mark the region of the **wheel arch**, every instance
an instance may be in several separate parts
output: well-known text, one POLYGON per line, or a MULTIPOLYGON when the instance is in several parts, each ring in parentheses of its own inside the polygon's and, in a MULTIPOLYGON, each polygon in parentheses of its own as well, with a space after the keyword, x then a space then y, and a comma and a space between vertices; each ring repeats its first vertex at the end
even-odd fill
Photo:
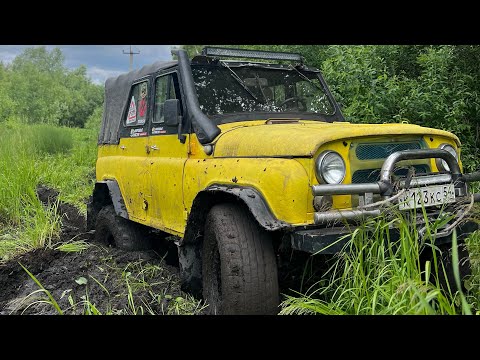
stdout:
POLYGON ((125 203, 118 184, 116 180, 96 181, 92 195, 87 206, 87 230, 93 230, 96 218, 100 210, 105 206, 112 204, 117 215, 129 220, 129 218, 125 203))
POLYGON ((202 290, 202 252, 203 234, 206 217, 212 207, 217 204, 224 203, 235 203, 246 208, 258 225, 264 229, 271 232, 289 229, 291 225, 278 219, 274 216, 267 203, 259 191, 251 187, 245 187, 221 185, 212 185, 198 193, 193 202, 188 219, 184 237, 179 241, 178 245, 180 269, 182 284, 182 289, 200 297, 202 290))

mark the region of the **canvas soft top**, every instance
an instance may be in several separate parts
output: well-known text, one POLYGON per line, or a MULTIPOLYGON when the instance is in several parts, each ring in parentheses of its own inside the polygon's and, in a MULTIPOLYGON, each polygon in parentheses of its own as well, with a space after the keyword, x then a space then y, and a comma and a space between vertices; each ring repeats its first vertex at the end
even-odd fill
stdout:
POLYGON ((147 65, 138 70, 134 70, 116 77, 108 78, 105 83, 105 93, 103 117, 98 140, 98 144, 119 144, 119 132, 124 110, 126 106, 131 87, 134 82, 146 76, 171 67, 177 65, 177 61, 158 61, 152 64, 147 65))

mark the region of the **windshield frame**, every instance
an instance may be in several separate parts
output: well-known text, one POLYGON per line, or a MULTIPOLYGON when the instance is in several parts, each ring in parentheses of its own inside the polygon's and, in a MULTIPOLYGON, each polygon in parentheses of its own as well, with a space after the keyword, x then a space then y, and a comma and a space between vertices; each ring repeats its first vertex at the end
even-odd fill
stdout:
MULTIPOLYGON (((312 120, 328 122, 344 122, 345 120, 339 105, 333 96, 320 71, 316 68, 310 67, 303 65, 298 65, 293 69, 291 64, 287 65, 246 61, 230 61, 222 60, 233 70, 241 68, 249 68, 279 70, 315 74, 318 80, 322 91, 324 91, 333 108, 332 114, 326 114, 310 112, 294 112, 290 111, 280 112, 240 112, 212 115, 204 114, 218 124, 236 122, 244 120, 266 120, 274 118, 285 118, 301 120, 312 120)), ((197 56, 191 61, 192 73, 194 68, 200 67, 225 69, 218 59, 201 56, 197 56)))

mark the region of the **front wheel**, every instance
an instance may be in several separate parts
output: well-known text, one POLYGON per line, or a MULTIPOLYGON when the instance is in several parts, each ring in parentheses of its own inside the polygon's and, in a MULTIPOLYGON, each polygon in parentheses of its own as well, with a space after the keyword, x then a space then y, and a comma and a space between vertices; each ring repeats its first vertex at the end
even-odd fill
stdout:
POLYGON ((202 272, 203 276, 203 296, 209 305, 209 309, 212 314, 228 314, 263 315, 274 314, 278 313, 279 293, 276 258, 274 252, 270 235, 255 222, 244 208, 230 203, 214 205, 210 211, 206 220, 203 248, 202 272))
POLYGON ((459 274, 461 285, 461 290, 465 292, 464 280, 471 274, 471 266, 469 254, 466 244, 463 242, 459 242, 457 246, 458 252, 458 264, 454 264, 452 260, 452 243, 439 245, 441 251, 440 258, 440 264, 438 268, 439 283, 444 290, 454 292, 459 290, 456 284, 454 273, 454 267, 458 265, 459 274))

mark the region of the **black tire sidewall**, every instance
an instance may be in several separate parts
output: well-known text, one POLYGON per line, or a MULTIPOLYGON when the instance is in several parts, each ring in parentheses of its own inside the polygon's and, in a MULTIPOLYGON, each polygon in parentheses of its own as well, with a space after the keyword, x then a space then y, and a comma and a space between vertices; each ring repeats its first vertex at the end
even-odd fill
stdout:
POLYGON ((203 258, 203 267, 202 271, 203 283, 203 298, 208 299, 209 305, 207 312, 211 314, 223 314, 222 301, 221 276, 222 270, 219 262, 220 255, 218 245, 218 240, 215 231, 211 231, 212 226, 207 224, 206 228, 202 254, 203 258))
POLYGON ((105 245, 113 245, 121 250, 132 251, 149 250, 153 247, 147 235, 146 227, 118 216, 115 212, 113 205, 109 205, 102 208, 98 214, 95 229, 95 239, 96 241, 105 245), (107 241, 111 234, 113 241, 107 241))
POLYGON ((208 302, 211 314, 255 314, 264 315, 277 313, 279 300, 277 266, 270 236, 261 228, 243 207, 229 203, 214 205, 207 216, 204 236, 202 270, 204 299, 208 302), (255 264, 243 262, 255 257, 255 264), (239 234, 238 229, 249 229, 239 234))
MULTIPOLYGON (((439 283, 444 290, 448 292, 448 287, 453 292, 459 290, 456 283, 454 272, 454 265, 452 259, 452 244, 450 243, 439 246, 440 250, 439 259, 441 262, 438 269, 439 283), (443 271, 445 268, 445 274, 443 271)), ((460 279, 462 290, 463 292, 467 291, 464 285, 464 281, 471 273, 471 265, 467 245, 463 242, 459 242, 457 247, 458 251, 459 265, 458 263, 460 279)))
POLYGON ((113 217, 115 216, 113 206, 107 206, 102 208, 98 214, 95 225, 95 241, 103 245, 110 246, 115 246, 114 236, 115 228, 115 222, 113 217))

